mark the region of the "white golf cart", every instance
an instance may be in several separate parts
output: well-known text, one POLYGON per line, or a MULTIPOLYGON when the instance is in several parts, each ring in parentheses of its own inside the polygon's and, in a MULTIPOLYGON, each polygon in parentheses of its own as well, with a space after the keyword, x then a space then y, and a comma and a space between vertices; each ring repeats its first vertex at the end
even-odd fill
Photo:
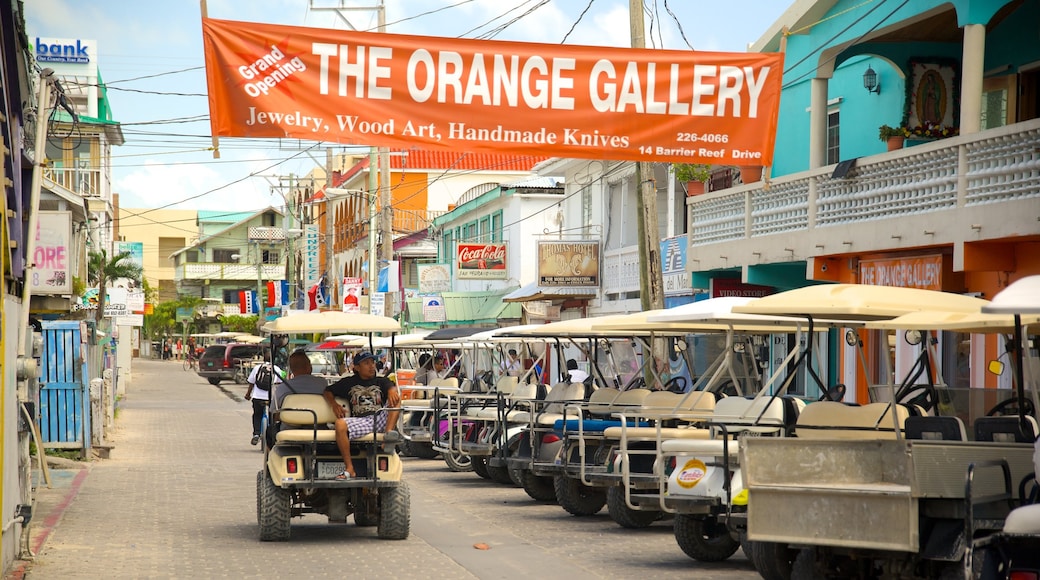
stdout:
MULTIPOLYGON (((402 479, 402 465, 396 446, 399 441, 396 432, 368 434, 351 440, 351 452, 357 476, 346 480, 335 479, 344 466, 336 444, 333 426, 336 416, 322 395, 289 393, 283 397, 263 436, 268 445, 265 450, 263 468, 257 472, 257 519, 261 541, 287 541, 290 536, 291 518, 308 514, 323 514, 332 523, 345 523, 352 513, 358 526, 377 526, 377 536, 384 539, 403 539, 408 538, 410 525, 410 497, 408 485, 402 479)), ((328 334, 348 332, 372 336, 376 333, 393 334, 401 329, 396 320, 387 317, 329 311, 305 313, 278 318, 262 327, 275 344, 290 334, 328 334)), ((340 401, 349 412, 346 402, 340 401)), ((275 396, 282 397, 276 389, 275 396)))

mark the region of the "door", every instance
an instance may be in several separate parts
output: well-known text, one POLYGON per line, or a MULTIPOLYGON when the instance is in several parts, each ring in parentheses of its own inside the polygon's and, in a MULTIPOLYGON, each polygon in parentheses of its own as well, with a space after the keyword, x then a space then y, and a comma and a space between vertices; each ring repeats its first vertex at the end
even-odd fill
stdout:
POLYGON ((40 420, 41 436, 44 447, 82 449, 86 452, 90 449, 90 408, 89 387, 83 351, 81 328, 79 321, 49 321, 43 323, 43 352, 41 362, 40 395, 40 420))

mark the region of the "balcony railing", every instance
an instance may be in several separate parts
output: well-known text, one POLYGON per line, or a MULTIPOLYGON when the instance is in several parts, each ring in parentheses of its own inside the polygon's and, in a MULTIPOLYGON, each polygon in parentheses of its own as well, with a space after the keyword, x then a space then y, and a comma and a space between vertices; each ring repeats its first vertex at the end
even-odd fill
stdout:
MULTIPOLYGON (((253 264, 215 263, 186 263, 175 267, 175 281, 179 282, 187 280, 214 280, 257 281, 257 266, 253 264)), ((266 264, 261 267, 260 276, 262 280, 283 280, 285 275, 285 266, 281 264, 266 264)))
POLYGON ((731 267, 739 265, 801 259, 814 255, 891 249, 895 237, 899 248, 954 243, 970 239, 993 239, 1014 231, 1036 233, 1040 193, 1040 119, 1004 127, 942 140, 860 159, 845 178, 832 178, 832 166, 723 190, 687 199, 691 217, 689 233, 692 266, 696 270, 731 267), (728 248, 721 254, 712 247, 728 248), (964 234, 970 225, 971 235, 964 234))
POLYGON ((101 169, 48 167, 44 167, 43 172, 44 177, 67 189, 84 197, 95 198, 104 197, 103 176, 101 169))
POLYGON ((419 210, 405 210, 395 209, 393 212, 393 228, 396 233, 410 234, 428 229, 433 220, 447 212, 441 211, 419 210))
POLYGON ((640 288, 640 271, 641 265, 638 246, 628 246, 623 248, 604 251, 602 261, 602 281, 601 286, 604 294, 617 294, 629 292, 638 292, 640 288))

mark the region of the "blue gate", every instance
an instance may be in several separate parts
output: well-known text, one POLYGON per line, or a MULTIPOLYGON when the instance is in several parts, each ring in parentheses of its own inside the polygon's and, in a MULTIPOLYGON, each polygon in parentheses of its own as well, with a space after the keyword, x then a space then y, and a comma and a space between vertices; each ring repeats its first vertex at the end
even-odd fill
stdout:
POLYGON ((90 449, 91 441, 89 384, 82 340, 80 321, 44 321, 43 326, 43 351, 41 363, 40 392, 40 418, 41 436, 44 447, 83 449, 85 454, 90 449))

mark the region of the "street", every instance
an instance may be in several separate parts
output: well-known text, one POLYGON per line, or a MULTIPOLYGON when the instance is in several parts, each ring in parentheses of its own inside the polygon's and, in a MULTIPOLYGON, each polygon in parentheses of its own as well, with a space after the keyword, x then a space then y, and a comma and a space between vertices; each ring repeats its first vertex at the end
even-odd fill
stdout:
POLYGON ((378 540, 374 528, 327 524, 323 516, 310 515, 293 520, 291 541, 284 543, 261 543, 257 538, 255 492, 256 475, 263 459, 258 447, 249 446, 251 405, 239 398, 245 387, 224 383, 218 388, 182 368, 179 361, 134 360, 134 380, 119 408, 112 458, 95 462, 76 495, 24 576, 28 578, 213 578, 217 577, 494 578, 659 578, 750 579, 759 577, 741 551, 723 563, 703 564, 684 556, 673 538, 670 521, 659 522, 644 530, 625 530, 613 522, 605 511, 588 519, 569 516, 561 507, 532 501, 521 489, 486 481, 471 473, 451 473, 441 460, 405 459, 405 478, 411 486, 411 536, 405 541, 378 540))

